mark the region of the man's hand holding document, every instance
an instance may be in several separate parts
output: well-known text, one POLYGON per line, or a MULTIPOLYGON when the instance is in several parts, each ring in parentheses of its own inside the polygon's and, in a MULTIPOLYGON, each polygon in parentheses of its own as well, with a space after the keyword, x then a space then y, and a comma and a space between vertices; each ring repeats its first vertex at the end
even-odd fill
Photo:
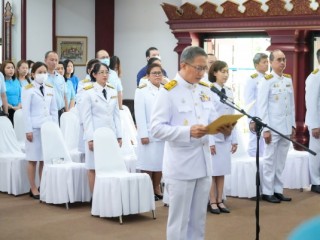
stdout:
POLYGON ((242 114, 233 114, 229 115, 223 115, 211 123, 207 126, 208 132, 208 134, 214 134, 221 133, 225 135, 225 136, 229 136, 230 135, 232 130, 237 122, 237 120, 241 118, 244 115, 242 114))

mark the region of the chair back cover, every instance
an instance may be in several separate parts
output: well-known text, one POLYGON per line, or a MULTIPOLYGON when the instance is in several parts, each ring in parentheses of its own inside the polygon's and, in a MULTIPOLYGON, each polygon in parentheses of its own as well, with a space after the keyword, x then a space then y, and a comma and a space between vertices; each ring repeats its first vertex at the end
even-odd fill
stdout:
MULTIPOLYGON (((122 115, 124 115, 123 120, 125 122, 126 128, 127 133, 130 140, 135 145, 137 145, 137 130, 135 124, 133 120, 133 118, 129 109, 127 106, 123 105, 122 107, 125 114, 122 115)), ((124 134, 124 131, 123 132, 124 134)))
POLYGON ((71 162, 71 158, 68 151, 67 146, 63 138, 62 132, 57 124, 53 122, 46 122, 42 124, 41 129, 42 148, 43 152, 44 163, 47 164, 52 164, 54 160, 61 159, 65 162, 71 162))
POLYGON ((23 114, 22 109, 19 109, 15 111, 14 116, 14 129, 18 142, 22 144, 22 143, 25 144, 25 140, 26 138, 24 122, 23 114))
POLYGON ((80 128, 80 124, 78 119, 75 113, 71 112, 65 112, 61 115, 60 122, 60 128, 62 132, 64 139, 69 150, 78 149, 79 136, 80 128))
POLYGON ((0 118, 0 157, 9 155, 14 154, 23 154, 18 141, 17 140, 12 124, 8 118, 4 116, 3 116, 1 117, 0 118))
POLYGON ((95 130, 94 135, 94 153, 95 167, 97 174, 102 173, 111 173, 128 172, 124 161, 121 154, 120 148, 115 135, 113 131, 109 128, 103 127, 104 128, 99 128, 95 130))

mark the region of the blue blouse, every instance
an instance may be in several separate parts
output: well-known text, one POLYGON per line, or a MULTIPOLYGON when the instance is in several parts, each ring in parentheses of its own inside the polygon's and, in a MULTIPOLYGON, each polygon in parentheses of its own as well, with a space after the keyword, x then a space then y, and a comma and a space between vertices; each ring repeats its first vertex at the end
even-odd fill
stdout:
POLYGON ((74 100, 75 98, 75 92, 73 84, 71 81, 72 80, 67 80, 66 84, 67 88, 67 93, 66 97, 67 96, 68 105, 70 108, 70 104, 71 100, 74 100))
POLYGON ((6 90, 7 100, 9 104, 15 107, 19 105, 21 102, 21 88, 19 80, 15 79, 16 80, 11 80, 11 79, 9 80, 5 80, 6 90))
POLYGON ((75 92, 77 92, 78 85, 79 79, 76 75, 74 75, 70 78, 67 79, 70 80, 72 82, 73 86, 75 92))

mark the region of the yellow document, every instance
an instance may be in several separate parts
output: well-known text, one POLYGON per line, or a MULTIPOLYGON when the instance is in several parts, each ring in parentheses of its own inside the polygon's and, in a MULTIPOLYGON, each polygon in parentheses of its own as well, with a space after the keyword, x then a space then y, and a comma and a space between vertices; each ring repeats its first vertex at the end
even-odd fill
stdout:
POLYGON ((221 116, 217 119, 211 123, 207 126, 209 130, 209 134, 217 134, 220 127, 224 125, 236 123, 238 119, 239 119, 244 115, 242 114, 234 114, 230 115, 223 115, 221 116))

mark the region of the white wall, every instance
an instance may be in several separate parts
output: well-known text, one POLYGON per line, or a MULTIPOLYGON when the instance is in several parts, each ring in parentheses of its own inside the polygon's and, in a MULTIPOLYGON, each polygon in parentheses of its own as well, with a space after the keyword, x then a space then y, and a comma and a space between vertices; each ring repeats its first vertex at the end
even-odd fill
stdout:
MULTIPOLYGON (((88 42, 88 60, 95 57, 95 0, 57 0, 56 15, 57 13, 56 30, 56 36, 87 36, 88 42)), ((85 66, 77 66, 75 70, 75 74, 82 80, 85 76, 85 66)))
POLYGON ((162 2, 170 3, 177 6, 181 5, 181 0, 151 0, 115 0, 115 45, 114 54, 120 58, 123 72, 122 81, 124 89, 124 99, 133 99, 136 86, 136 75, 141 68, 146 65, 145 51, 152 46, 156 47, 159 49, 162 60, 162 65, 167 72, 170 79, 174 77, 178 68, 178 56, 174 49, 177 45, 177 41, 172 34, 168 24, 165 22, 168 20, 161 6, 160 6, 162 2))
MULTIPOLYGON (((52 50, 52 0, 27 0, 27 38, 26 53, 27 59, 30 59, 34 61, 44 61, 44 55, 47 51, 52 50)), ((15 0, 16 3, 20 0, 15 0)), ((19 36, 21 37, 21 33, 19 36)))

